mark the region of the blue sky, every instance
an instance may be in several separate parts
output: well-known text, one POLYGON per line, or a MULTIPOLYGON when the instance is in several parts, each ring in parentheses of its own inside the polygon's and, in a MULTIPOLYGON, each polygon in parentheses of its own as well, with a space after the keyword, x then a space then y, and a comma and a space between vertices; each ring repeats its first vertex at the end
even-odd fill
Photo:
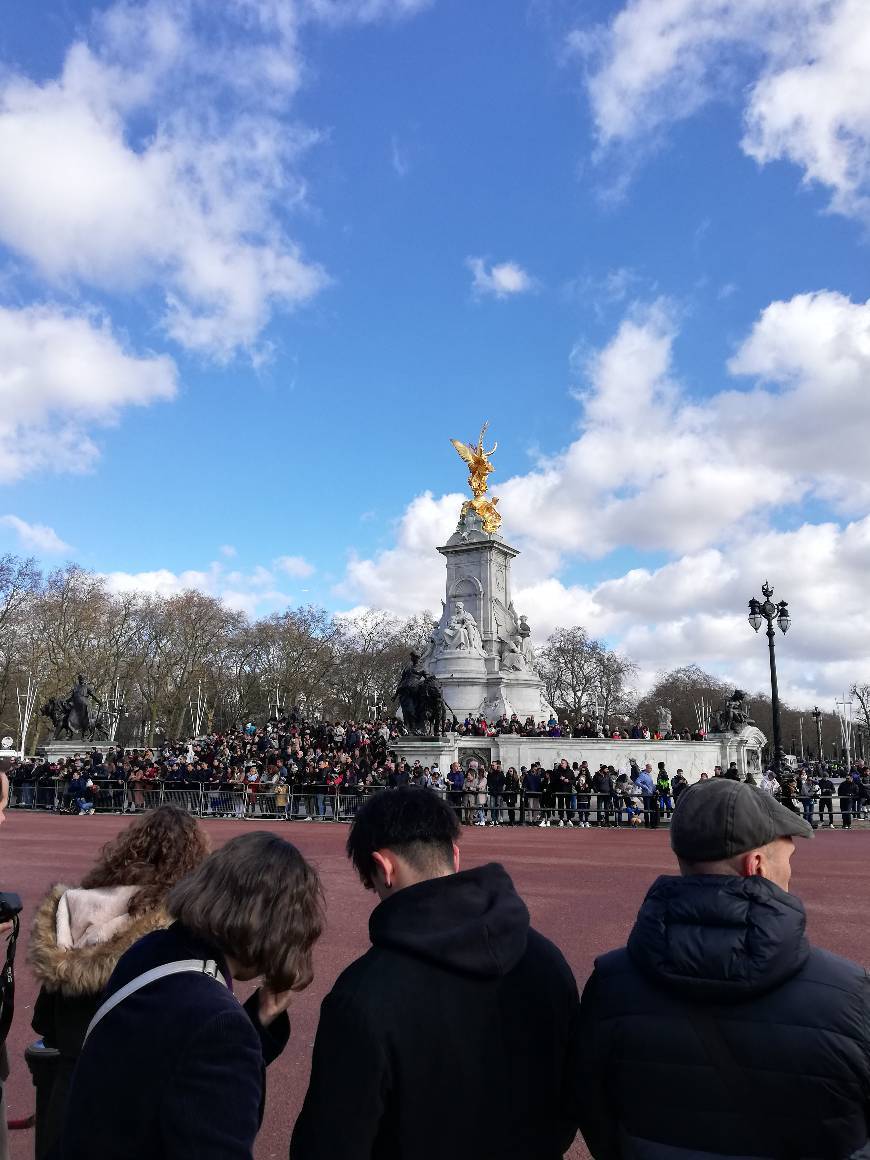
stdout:
POLYGON ((444 573, 431 545, 453 530, 465 473, 447 440, 471 437, 490 419, 506 536, 522 549, 516 586, 539 638, 557 624, 580 623, 636 657, 645 681, 659 668, 696 661, 752 686, 764 683, 763 656, 745 631, 744 604, 767 573, 794 605, 793 649, 783 657, 787 695, 806 702, 870 676, 870 626, 862 589, 870 542, 863 447, 870 366, 867 248, 870 124, 869 61, 870 14, 854 1, 686 0, 583 3, 491 0, 152 0, 113 4, 5 2, 0 46, 0 392, 7 418, 0 421, 0 549, 34 551, 48 567, 73 559, 108 576, 112 586, 172 591, 193 583, 254 614, 305 600, 340 609, 379 605, 401 614, 436 605, 444 573))

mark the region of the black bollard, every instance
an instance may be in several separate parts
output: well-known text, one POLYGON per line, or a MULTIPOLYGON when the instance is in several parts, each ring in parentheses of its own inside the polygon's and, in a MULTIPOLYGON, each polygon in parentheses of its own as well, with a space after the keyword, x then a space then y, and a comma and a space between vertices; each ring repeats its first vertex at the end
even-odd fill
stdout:
POLYGON ((35 1147, 35 1160, 45 1160, 49 1142, 46 1138, 46 1122, 60 1054, 57 1049, 46 1047, 41 1038, 25 1049, 25 1060, 29 1069, 36 1092, 35 1147))

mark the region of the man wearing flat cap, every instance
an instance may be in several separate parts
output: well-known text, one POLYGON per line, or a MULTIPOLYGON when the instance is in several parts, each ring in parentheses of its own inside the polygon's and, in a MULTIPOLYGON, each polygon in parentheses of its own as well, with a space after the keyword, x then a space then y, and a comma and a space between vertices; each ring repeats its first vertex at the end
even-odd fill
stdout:
POLYGON ((870 979, 864 968, 807 943, 803 904, 788 892, 796 837, 811 838, 814 832, 804 820, 752 786, 722 778, 693 785, 682 793, 672 821, 671 842, 681 874, 660 877, 648 892, 626 947, 600 957, 583 993, 574 1042, 573 1097, 578 1123, 595 1160, 728 1160, 870 1157, 870 979))

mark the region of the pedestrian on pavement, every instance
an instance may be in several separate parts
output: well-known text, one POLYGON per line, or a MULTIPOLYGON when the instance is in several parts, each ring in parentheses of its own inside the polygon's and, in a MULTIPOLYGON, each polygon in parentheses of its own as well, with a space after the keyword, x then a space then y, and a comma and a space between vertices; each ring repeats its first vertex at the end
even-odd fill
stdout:
POLYGON ((651 763, 646 763, 645 767, 637 776, 635 784, 643 796, 644 820, 645 827, 654 829, 658 828, 660 816, 651 763))
POLYGON ((584 990, 576 1036, 573 1082, 578 1121, 595 1160, 742 1157, 853 1157, 869 1149, 867 1111, 870 1106, 870 981, 864 968, 807 943, 803 904, 788 892, 795 837, 813 837, 812 827, 770 795, 722 777, 684 790, 672 820, 670 836, 682 876, 660 876, 648 893, 626 947, 600 957, 584 990), (650 1076, 679 1077, 674 1083, 649 1083, 650 1076))
POLYGON ((513 1160, 559 1160, 570 1145, 577 1127, 565 1114, 566 1062, 577 1002, 575 978, 559 950, 530 926, 528 911, 502 866, 491 864, 460 872, 456 813, 429 791, 397 791, 367 799, 356 816, 346 847, 363 883, 381 899, 368 921, 372 948, 344 971, 323 1003, 314 1049, 310 1085, 291 1141, 290 1160, 462 1160, 509 1157, 513 1160), (337 1087, 339 1076, 354 1077, 337 1087))
POLYGON ((682 768, 678 768, 672 782, 672 794, 675 807, 678 802, 681 795, 689 785, 688 781, 682 768))
POLYGON ((851 828, 855 801, 855 784, 850 777, 846 777, 841 782, 838 788, 839 801, 841 814, 841 822, 843 830, 851 828))

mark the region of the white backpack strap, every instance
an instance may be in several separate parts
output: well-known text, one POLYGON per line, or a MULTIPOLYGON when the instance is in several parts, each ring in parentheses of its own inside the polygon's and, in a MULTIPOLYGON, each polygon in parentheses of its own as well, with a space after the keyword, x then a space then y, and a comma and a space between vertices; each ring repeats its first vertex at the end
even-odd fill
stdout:
POLYGON ((215 960, 190 959, 170 962, 154 968, 139 975, 115 992, 99 1007, 88 1028, 83 1042, 85 1042, 99 1022, 117 1006, 131 995, 150 984, 163 978, 182 973, 191 973, 204 974, 227 986, 215 960))

